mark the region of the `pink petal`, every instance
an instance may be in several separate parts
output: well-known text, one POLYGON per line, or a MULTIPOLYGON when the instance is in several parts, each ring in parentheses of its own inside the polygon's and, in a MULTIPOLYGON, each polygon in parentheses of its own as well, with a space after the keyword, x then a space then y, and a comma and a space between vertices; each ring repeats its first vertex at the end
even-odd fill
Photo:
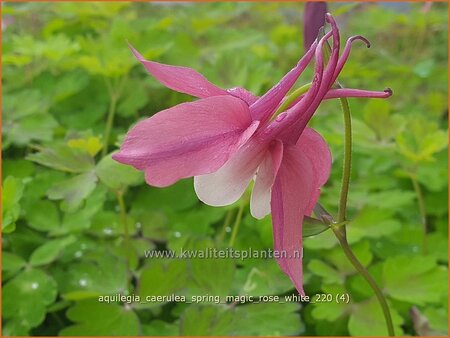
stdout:
POLYGON ((258 219, 262 219, 270 213, 270 204, 272 187, 276 177, 282 158, 283 150, 283 146, 282 142, 278 140, 274 140, 265 155, 258 169, 251 197, 250 208, 252 216, 258 219))
MULTIPOLYGON (((364 90, 348 88, 344 88, 340 89, 330 89, 325 96, 324 99, 348 98, 386 98, 391 97, 393 93, 391 89, 387 88, 383 91, 376 91, 364 90)), ((291 108, 303 99, 306 95, 301 95, 292 102, 287 109, 291 108)))
POLYGON ((267 144, 260 143, 256 136, 252 138, 234 154, 226 164, 217 171, 208 175, 196 176, 194 179, 194 188, 199 199, 205 203, 212 206, 222 206, 231 204, 237 201, 242 195, 255 174, 259 165, 264 158, 267 148, 267 144))
POLYGON ((167 186, 182 178, 214 172, 221 167, 236 150, 250 138, 257 128, 259 122, 252 122, 248 108, 245 102, 232 96, 216 96, 188 103, 184 103, 163 111, 139 123, 128 133, 120 151, 112 157, 122 163, 131 165, 140 170, 145 170, 147 183, 160 187, 167 186))
POLYGON ((307 156, 313 167, 313 172, 314 176, 313 183, 313 189, 308 206, 305 212, 305 215, 310 216, 320 196, 320 189, 327 181, 330 175, 332 159, 331 152, 326 142, 319 133, 308 127, 306 127, 298 141, 295 147, 302 151, 307 156))
POLYGON ((226 91, 212 84, 202 75, 193 69, 186 67, 168 65, 146 60, 144 58, 136 49, 129 45, 130 49, 136 57, 145 67, 149 73, 165 86, 173 90, 200 98, 204 98, 212 96, 223 95, 227 95, 226 91))
POLYGON ((245 101, 249 106, 252 105, 259 98, 252 93, 244 88, 240 87, 235 87, 227 90, 228 93, 245 101))
POLYGON ((326 2, 306 2, 304 12, 304 21, 303 25, 304 37, 304 46, 305 52, 317 38, 320 28, 324 26, 325 22, 325 15, 327 12, 327 6, 326 2))
POLYGON ((254 120, 259 120, 264 123, 270 118, 286 94, 290 90, 309 63, 314 55, 317 45, 317 41, 315 41, 308 51, 291 71, 290 71, 274 86, 254 103, 250 107, 252 116, 254 120))
POLYGON ((392 91, 389 87, 383 91, 374 91, 354 89, 346 88, 341 89, 335 89, 329 90, 324 99, 345 98, 387 98, 392 96, 392 91))
POLYGON ((342 70, 350 54, 352 43, 357 40, 363 41, 369 49, 371 45, 369 41, 365 38, 361 36, 353 36, 348 39, 344 48, 344 50, 338 62, 334 71, 333 78, 332 82, 334 83, 342 70))
POLYGON ((300 294, 304 294, 303 287, 302 258, 302 225, 303 219, 309 204, 311 195, 313 191, 314 173, 314 169, 312 163, 303 151, 297 147, 286 147, 284 150, 283 159, 276 178, 272 191, 271 205, 274 241, 274 248, 278 253, 279 257, 277 261, 283 271, 288 275, 300 294))

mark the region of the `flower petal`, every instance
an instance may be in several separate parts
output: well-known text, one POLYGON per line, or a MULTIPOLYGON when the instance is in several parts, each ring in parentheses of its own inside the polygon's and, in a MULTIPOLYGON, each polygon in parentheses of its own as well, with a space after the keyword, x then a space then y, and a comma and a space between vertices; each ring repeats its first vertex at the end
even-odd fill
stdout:
POLYGON ((319 32, 320 28, 324 26, 325 22, 325 15, 327 12, 327 2, 308 2, 305 4, 304 15, 304 22, 303 27, 304 35, 304 47, 305 51, 310 47, 317 37, 319 32))
POLYGON ((254 103, 250 106, 251 113, 254 120, 259 120, 263 123, 269 119, 275 111, 286 94, 290 90, 309 63, 314 56, 317 44, 316 40, 311 46, 307 53, 304 55, 294 68, 289 71, 280 81, 254 103))
POLYGON ((182 178, 214 172, 221 167, 236 150, 249 139, 258 126, 258 122, 252 122, 248 108, 245 102, 232 96, 216 96, 188 103, 184 103, 158 113, 150 118, 140 122, 128 133, 119 153, 114 154, 113 158, 122 163, 131 165, 140 170, 145 170, 147 183, 160 187, 167 186, 182 178))
POLYGON ((375 91, 363 90, 347 88, 340 89, 333 89, 329 90, 324 99, 345 98, 386 98, 391 97, 393 93, 391 89, 387 88, 383 91, 375 91))
POLYGON ((307 156, 313 167, 313 172, 314 176, 313 183, 313 189, 308 206, 305 212, 305 215, 310 216, 320 196, 320 189, 327 181, 330 175, 332 159, 331 152, 326 142, 319 133, 308 127, 307 126, 295 146, 307 156))
POLYGON ((194 179, 194 188, 199 199, 205 203, 212 206, 222 206, 231 204, 238 200, 242 195, 255 174, 267 150, 267 144, 260 143, 257 137, 253 137, 232 156, 228 162, 216 172, 207 175, 197 176, 194 179))
POLYGON ((277 261, 283 271, 288 275, 300 294, 304 294, 303 287, 302 258, 302 226, 303 218, 309 203, 314 181, 313 166, 306 154, 299 147, 286 147, 284 150, 283 159, 278 172, 272 191, 272 197, 271 202, 274 242, 274 248, 279 254, 277 261))
POLYGON ((270 213, 270 204, 272 187, 276 177, 282 159, 283 149, 283 143, 279 140, 274 140, 265 155, 258 169, 251 197, 250 208, 252 216, 258 219, 262 219, 270 213))
POLYGON ((245 101, 249 106, 259 99, 259 98, 252 93, 244 88, 240 87, 232 87, 234 88, 227 89, 227 92, 232 95, 241 99, 245 101))
POLYGON ((204 98, 212 96, 223 95, 227 95, 226 91, 212 84, 202 75, 193 69, 187 67, 175 66, 145 60, 144 58, 135 48, 129 45, 130 49, 138 60, 142 63, 149 73, 165 86, 173 90, 200 98, 204 98))

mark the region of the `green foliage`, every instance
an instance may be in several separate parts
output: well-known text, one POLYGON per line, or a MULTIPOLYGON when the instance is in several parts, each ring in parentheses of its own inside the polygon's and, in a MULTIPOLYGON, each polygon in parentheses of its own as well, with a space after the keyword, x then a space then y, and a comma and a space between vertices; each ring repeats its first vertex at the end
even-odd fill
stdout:
POLYGON ((16 226, 15 223, 19 217, 20 213, 20 206, 19 202, 22 196, 23 192, 23 186, 22 182, 18 179, 9 175, 5 180, 2 186, 2 232, 8 233, 14 231, 16 226))
MULTIPOLYGON (((304 281, 306 294, 312 297, 311 303, 285 302, 283 296, 295 293, 293 285, 273 259, 189 259, 147 258, 148 253, 162 253, 166 250, 228 248, 240 205, 245 207, 233 248, 263 250, 273 249, 271 218, 256 220, 250 216, 247 198, 225 208, 207 207, 198 201, 190 178, 163 189, 146 186, 143 173, 111 159, 126 133, 137 121, 192 98, 167 89, 149 76, 128 50, 127 40, 150 60, 196 68, 212 82, 224 88, 243 86, 260 96, 292 68, 302 53, 302 3, 213 3, 209 4, 89 3, 8 3, 2 7, 3 141, 2 178, 2 289, 3 336, 148 335, 256 335, 361 336, 386 334, 383 317, 373 292, 348 262, 332 232, 321 221, 322 213, 304 221, 304 281), (226 303, 222 298, 227 295, 280 296, 281 302, 226 303), (349 303, 315 302, 314 294, 349 295, 349 303), (141 296, 141 301, 99 302, 99 296, 141 296), (188 302, 146 301, 146 296, 185 296, 188 302), (189 303, 189 297, 202 295, 221 296, 221 302, 189 303), (104 134, 110 112, 115 114, 110 135, 104 134)), ((355 44, 339 80, 347 87, 380 90, 389 85, 395 94, 388 100, 349 100, 353 112, 354 146, 347 229, 350 247, 382 287, 391 309, 397 335, 448 334, 448 300, 447 89, 447 4, 435 2, 428 12, 421 11, 422 4, 407 3, 406 13, 379 5, 343 4, 329 4, 329 11, 338 16, 342 38, 361 33, 373 42, 370 51, 355 44)), ((331 147, 334 162, 330 179, 322 191, 320 202, 332 215, 336 214, 343 154, 343 125, 338 102, 324 102, 310 124, 322 134, 331 147)), ((310 82, 311 69, 306 70, 298 85, 310 82)))

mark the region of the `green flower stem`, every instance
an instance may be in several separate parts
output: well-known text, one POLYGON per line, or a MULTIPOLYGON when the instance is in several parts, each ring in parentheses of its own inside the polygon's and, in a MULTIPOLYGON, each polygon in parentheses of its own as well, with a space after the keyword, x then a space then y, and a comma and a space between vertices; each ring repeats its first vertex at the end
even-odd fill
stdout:
POLYGON ((115 97, 111 97, 111 99, 108 114, 104 133, 103 142, 102 157, 103 157, 107 154, 110 135, 112 128, 115 114, 117 101, 115 97))
POLYGON ((130 277, 132 276, 131 269, 131 240, 128 226, 126 206, 124 201, 123 192, 119 190, 120 191, 115 191, 116 197, 119 205, 120 213, 120 217, 123 229, 124 235, 124 247, 126 255, 126 265, 127 271, 129 275, 127 279, 127 284, 128 291, 130 291, 131 283, 130 277))
POLYGON ((424 198, 422 190, 419 183, 416 178, 415 175, 411 175, 411 177, 412 183, 417 197, 419 208, 419 209, 423 231, 422 248, 423 254, 427 254, 428 250, 427 235, 428 231, 426 215, 427 215, 424 198))
POLYGON ((368 283, 374 292, 380 304, 385 318, 388 334, 390 336, 395 336, 394 328, 391 315, 390 310, 387 303, 382 291, 378 286, 376 282, 366 269, 360 262, 354 254, 351 249, 347 240, 345 232, 345 225, 341 227, 331 226, 332 230, 337 238, 345 254, 348 259, 358 272, 368 283))
MULTIPOLYGON (((346 222, 346 210, 351 171, 352 136, 351 113, 347 98, 341 98, 340 100, 342 109, 344 116, 344 126, 345 130, 344 143, 344 160, 342 182, 339 201, 338 218, 338 224, 332 224, 332 230, 339 242, 345 254, 348 259, 358 272, 368 283, 374 292, 380 304, 384 315, 389 336, 395 336, 395 334, 392 319, 387 302, 381 290, 373 278, 366 269, 360 262, 354 254, 349 245, 346 235, 346 225, 341 223, 346 222)), ((340 84, 336 83, 338 87, 343 88, 340 84)))
POLYGON ((218 242, 221 243, 223 242, 225 235, 227 231, 226 230, 229 226, 231 222, 233 213, 233 209, 229 209, 225 217, 224 224, 223 222, 222 228, 218 237, 218 242))
POLYGON ((290 94, 282 103, 276 111, 274 115, 273 114, 273 119, 288 108, 297 98, 307 92, 311 86, 311 82, 300 87, 290 94))
POLYGON ((119 80, 119 82, 115 89, 111 82, 107 79, 105 80, 106 84, 110 97, 110 103, 106 123, 104 132, 103 137, 103 141, 102 158, 108 153, 108 148, 110 136, 114 121, 116 110, 117 102, 120 96, 126 78, 124 77, 119 80))
POLYGON ((239 206, 238 212, 234 223, 232 232, 231 237, 229 243, 229 247, 233 247, 234 246, 237 235, 239 229, 243 214, 244 208, 246 204, 241 201, 240 205, 239 206))
MULTIPOLYGON (((338 222, 344 222, 346 219, 346 210, 348 195, 350 179, 351 172, 352 152, 352 128, 350 107, 346 98, 341 98, 340 101, 344 117, 344 124, 345 128, 344 133, 344 156, 343 171, 341 187, 339 201, 338 218, 338 222)), ((337 85, 341 88, 343 86, 337 85)))

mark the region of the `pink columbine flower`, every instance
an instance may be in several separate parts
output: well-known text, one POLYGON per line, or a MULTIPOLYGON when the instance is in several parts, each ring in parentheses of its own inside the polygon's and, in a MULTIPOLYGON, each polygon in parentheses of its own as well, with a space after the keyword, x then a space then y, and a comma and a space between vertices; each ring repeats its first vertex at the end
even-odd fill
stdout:
POLYGON ((212 206, 222 206, 232 204, 241 197, 253 178, 255 182, 250 203, 251 214, 258 219, 272 213, 274 249, 280 252, 285 251, 287 256, 276 259, 280 267, 290 278, 299 292, 304 295, 302 280, 302 260, 297 256, 302 247, 302 223, 305 215, 310 215, 319 197, 320 189, 326 182, 330 174, 331 160, 330 150, 323 138, 307 125, 322 100, 329 98, 350 97, 386 98, 392 94, 390 90, 379 92, 351 89, 336 89, 332 88, 349 55, 352 42, 358 39, 369 43, 361 36, 350 37, 340 56, 340 40, 338 28, 332 16, 328 13, 326 17, 331 26, 331 31, 313 44, 297 65, 263 96, 257 97, 243 88, 222 89, 214 85, 193 69, 162 64, 146 60, 131 46, 132 51, 150 74, 167 87, 200 98, 195 102, 183 103, 162 111, 147 119, 138 123, 129 131, 119 152, 112 156, 116 160, 144 171, 146 182, 151 186, 166 187, 181 179, 193 176, 196 195, 205 203, 212 206), (313 58, 315 59, 315 73, 310 89, 284 112, 273 118, 275 112, 300 75, 313 58), (328 62, 325 66, 322 51, 325 43, 332 38, 332 51, 328 62))

